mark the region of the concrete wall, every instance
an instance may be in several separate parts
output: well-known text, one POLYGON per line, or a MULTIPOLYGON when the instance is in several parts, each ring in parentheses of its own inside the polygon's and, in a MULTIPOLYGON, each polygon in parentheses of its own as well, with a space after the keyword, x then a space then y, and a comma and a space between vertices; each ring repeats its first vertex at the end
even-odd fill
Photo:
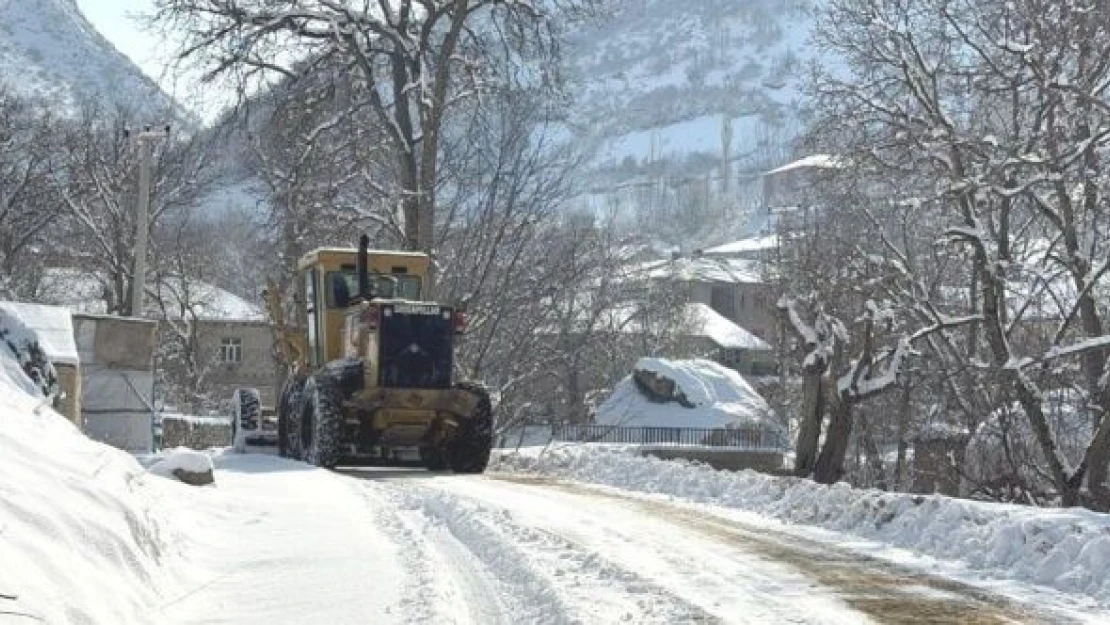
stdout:
POLYGON ((81 409, 84 432, 94 439, 130 451, 144 452, 152 450, 153 359, 157 322, 144 319, 75 314, 73 318, 75 336, 81 363, 81 409))

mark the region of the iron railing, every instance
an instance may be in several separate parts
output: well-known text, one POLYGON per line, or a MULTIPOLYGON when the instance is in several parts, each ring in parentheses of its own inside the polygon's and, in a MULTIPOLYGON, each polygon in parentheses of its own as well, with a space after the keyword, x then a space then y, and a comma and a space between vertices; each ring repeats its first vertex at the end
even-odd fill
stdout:
POLYGON ((789 447, 786 438, 780 430, 771 426, 755 425, 732 428, 638 427, 631 427, 588 424, 553 424, 552 429, 553 439, 568 442, 588 442, 630 444, 656 446, 687 446, 724 447, 757 450, 785 450, 789 447))

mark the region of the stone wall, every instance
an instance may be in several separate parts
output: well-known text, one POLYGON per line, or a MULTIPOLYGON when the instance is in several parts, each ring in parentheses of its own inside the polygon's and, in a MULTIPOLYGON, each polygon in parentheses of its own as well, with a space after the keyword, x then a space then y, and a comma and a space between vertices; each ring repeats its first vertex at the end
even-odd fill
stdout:
POLYGON ((219 418, 202 418, 179 415, 162 415, 162 436, 161 447, 168 449, 179 447, 185 447, 196 450, 202 450, 214 447, 224 447, 230 444, 231 436, 231 420, 219 418))

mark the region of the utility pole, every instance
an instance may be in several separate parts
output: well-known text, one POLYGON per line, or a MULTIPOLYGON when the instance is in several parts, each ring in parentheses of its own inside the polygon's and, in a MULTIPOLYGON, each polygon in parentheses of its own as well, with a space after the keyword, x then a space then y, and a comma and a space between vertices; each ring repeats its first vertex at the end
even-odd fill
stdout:
POLYGON ((153 143, 167 137, 171 128, 168 124, 162 129, 153 131, 149 125, 135 137, 139 153, 139 183, 136 213, 136 227, 130 313, 131 317, 142 317, 144 313, 146 259, 149 234, 149 210, 152 172, 153 143))

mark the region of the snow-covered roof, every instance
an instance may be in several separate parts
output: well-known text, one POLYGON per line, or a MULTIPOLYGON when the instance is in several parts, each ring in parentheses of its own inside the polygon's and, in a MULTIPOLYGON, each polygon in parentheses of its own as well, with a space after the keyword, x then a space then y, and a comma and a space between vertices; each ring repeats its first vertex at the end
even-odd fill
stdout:
POLYGON ((691 334, 708 338, 721 347, 731 349, 744 349, 762 351, 768 351, 773 348, 761 339, 714 310, 709 305, 702 303, 691 303, 686 305, 686 314, 692 325, 691 334))
POLYGON ((825 169, 842 167, 842 160, 835 156, 826 154, 815 154, 797 160, 768 171, 763 175, 773 175, 796 169, 807 168, 821 168, 825 169))
POLYGON ((21 302, 0 302, 0 312, 19 320, 29 331, 33 332, 34 337, 15 337, 19 340, 36 340, 51 362, 58 364, 78 365, 80 361, 74 335, 70 310, 63 307, 21 302))
MULTIPOLYGON (((260 307, 224 289, 198 279, 171 278, 147 283, 147 317, 159 317, 163 313, 151 296, 157 294, 166 300, 167 312, 171 317, 177 316, 183 299, 194 304, 196 318, 207 321, 264 321, 266 316, 260 307), (187 298, 185 286, 189 289, 187 298)), ((98 272, 69 267, 51 267, 45 269, 38 299, 67 309, 73 312, 102 314, 107 311, 104 282, 98 272)))
POLYGON ((631 274, 656 279, 669 279, 693 282, 704 282, 760 284, 764 282, 759 265, 755 260, 739 259, 696 257, 693 258, 684 257, 678 259, 650 261, 640 264, 631 274))
POLYGON ((709 360, 674 360, 643 358, 636 363, 635 369, 653 371, 673 381, 694 407, 686 408, 676 403, 659 404, 651 401, 639 391, 630 375, 618 383, 609 399, 599 406, 595 418, 596 422, 603 425, 642 427, 669 427, 720 428, 767 423, 771 412, 767 403, 736 371, 709 360))
POLYGON ((748 238, 705 249, 703 253, 708 256, 726 256, 750 252, 756 252, 778 248, 778 236, 773 234, 767 236, 752 238, 748 238))
POLYGON ((221 288, 199 280, 168 279, 156 284, 150 285, 150 289, 160 294, 166 301, 166 314, 176 318, 180 313, 180 305, 182 301, 192 304, 193 312, 198 319, 209 321, 265 321, 266 317, 261 308, 232 293, 221 288))

